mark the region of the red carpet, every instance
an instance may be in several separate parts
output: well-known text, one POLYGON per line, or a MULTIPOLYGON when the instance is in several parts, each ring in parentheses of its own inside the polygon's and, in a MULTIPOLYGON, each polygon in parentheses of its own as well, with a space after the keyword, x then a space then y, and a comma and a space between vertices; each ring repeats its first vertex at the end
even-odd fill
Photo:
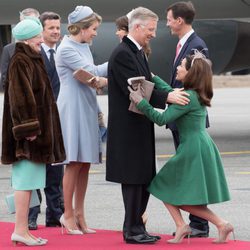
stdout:
POLYGON ((155 244, 151 245, 139 245, 125 244, 122 239, 122 233, 117 231, 103 230, 97 230, 97 234, 80 235, 62 235, 60 228, 46 228, 40 225, 38 231, 33 231, 35 236, 40 236, 49 240, 48 244, 44 246, 32 247, 26 247, 20 244, 15 247, 12 244, 10 237, 14 227, 14 223, 8 223, 0 222, 0 250, 23 249, 34 250, 32 249, 53 250, 79 250, 128 250, 145 250, 149 249, 156 250, 183 250, 187 249, 192 250, 250 250, 250 242, 238 241, 231 241, 226 244, 212 244, 212 238, 200 239, 190 239, 190 243, 189 245, 186 239, 180 244, 174 245, 167 244, 166 240, 172 237, 166 235, 162 235, 162 239, 155 244))

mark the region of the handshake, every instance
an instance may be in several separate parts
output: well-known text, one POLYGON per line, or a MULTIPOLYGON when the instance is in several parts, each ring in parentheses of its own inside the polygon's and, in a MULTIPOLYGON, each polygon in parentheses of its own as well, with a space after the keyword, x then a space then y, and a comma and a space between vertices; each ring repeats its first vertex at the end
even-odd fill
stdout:
POLYGON ((93 77, 89 79, 86 81, 89 86, 98 90, 99 89, 103 88, 103 87, 107 86, 108 83, 107 78, 104 77, 94 76, 93 77))

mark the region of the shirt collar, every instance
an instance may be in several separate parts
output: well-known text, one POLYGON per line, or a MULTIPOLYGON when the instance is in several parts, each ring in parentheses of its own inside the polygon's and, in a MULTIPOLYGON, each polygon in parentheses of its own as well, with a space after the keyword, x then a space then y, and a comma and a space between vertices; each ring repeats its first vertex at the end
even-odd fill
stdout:
POLYGON ((183 46, 191 35, 194 33, 194 30, 192 29, 182 37, 179 41, 180 45, 181 43, 181 49, 183 46))
POLYGON ((138 42, 131 36, 128 34, 127 37, 128 38, 135 44, 139 51, 140 50, 142 49, 142 45, 141 47, 138 42))
POLYGON ((44 43, 41 44, 41 45, 46 53, 49 52, 50 49, 54 49, 56 52, 56 44, 51 48, 44 43))

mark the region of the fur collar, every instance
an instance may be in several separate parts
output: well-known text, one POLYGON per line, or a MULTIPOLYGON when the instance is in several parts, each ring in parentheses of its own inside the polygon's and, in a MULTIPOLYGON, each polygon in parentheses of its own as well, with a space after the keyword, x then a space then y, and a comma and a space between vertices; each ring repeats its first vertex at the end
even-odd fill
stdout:
POLYGON ((34 50, 28 45, 23 42, 17 42, 16 44, 15 53, 24 53, 29 57, 35 59, 39 59, 41 58, 41 54, 36 52, 35 50, 34 50))

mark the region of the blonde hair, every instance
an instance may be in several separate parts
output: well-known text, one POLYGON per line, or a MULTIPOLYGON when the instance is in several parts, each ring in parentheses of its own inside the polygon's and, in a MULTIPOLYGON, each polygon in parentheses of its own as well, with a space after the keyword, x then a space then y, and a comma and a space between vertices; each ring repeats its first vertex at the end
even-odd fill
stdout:
POLYGON ((81 29, 87 29, 95 22, 101 23, 102 21, 102 17, 96 13, 94 11, 91 15, 84 19, 78 22, 73 24, 69 24, 68 26, 68 30, 71 35, 78 35, 81 29))

